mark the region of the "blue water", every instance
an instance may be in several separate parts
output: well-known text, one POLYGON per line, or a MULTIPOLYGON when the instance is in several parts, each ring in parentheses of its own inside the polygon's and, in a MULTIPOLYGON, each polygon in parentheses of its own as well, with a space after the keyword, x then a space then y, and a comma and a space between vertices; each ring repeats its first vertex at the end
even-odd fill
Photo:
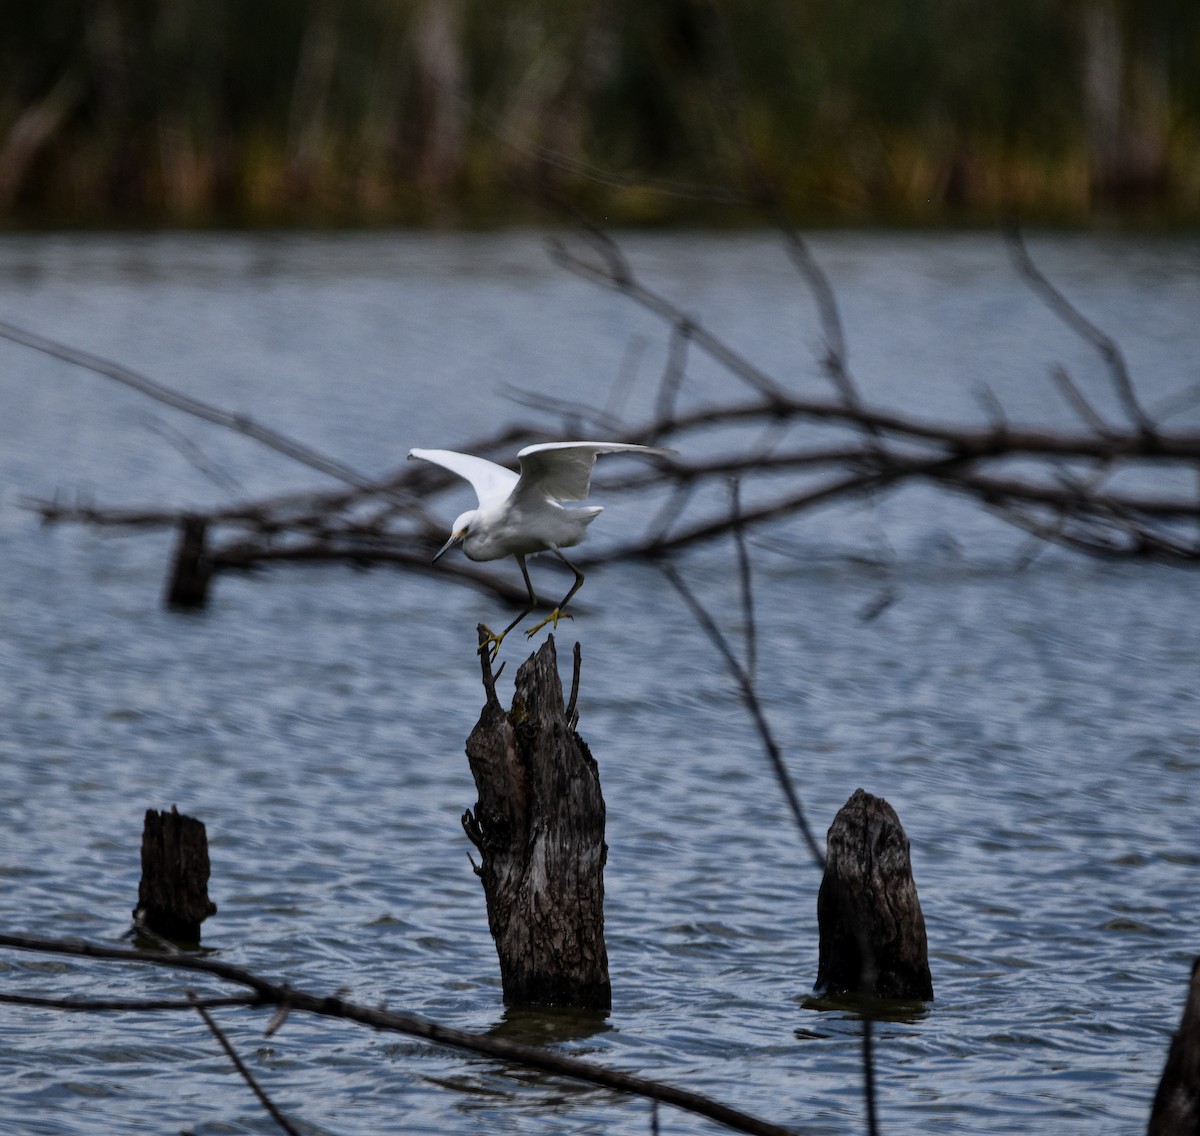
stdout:
MULTIPOLYGON (((56 495, 111 504, 211 505, 228 499, 196 466, 194 446, 247 496, 331 484, 244 439, 186 419, 96 376, 0 341, 0 924, 8 931, 119 942, 137 894, 142 813, 174 804, 208 824, 217 914, 203 932, 220 957, 301 986, 473 1028, 541 1037, 554 1021, 505 1013, 481 894, 458 818, 476 800, 462 745, 482 706, 473 626, 502 617, 497 600, 440 578, 314 565, 219 579, 202 615, 170 615, 159 604, 171 535, 42 526, 21 500, 56 495)), ((761 698, 819 833, 858 785, 892 802, 909 832, 937 999, 923 1016, 878 1025, 879 1108, 885 1132, 1141 1132, 1199 943, 1200 574, 1160 565, 1105 563, 1048 550, 1022 569, 1027 538, 973 506, 926 488, 821 511, 753 534, 761 698), (896 600, 873 622, 859 618, 887 587, 896 600)), ((549 264, 538 233, 497 235, 207 236, 7 236, 0 240, 0 317, 121 362, 193 395, 258 418, 374 476, 398 465, 410 445, 460 447, 513 420, 558 426, 508 397, 514 387, 618 408, 635 422, 653 401, 667 337, 648 315, 549 264)), ((791 825, 751 725, 717 656, 653 567, 622 562, 589 572, 575 623, 560 627, 560 655, 578 637, 585 653, 579 727, 598 760, 608 809, 607 927, 614 1006, 605 1028, 558 1041, 563 1050, 707 1093, 808 1132, 862 1132, 858 1022, 803 1005, 816 973, 816 871, 791 825)), ((1097 361, 1017 281, 996 238, 841 234, 814 240, 843 304, 854 374, 872 401, 937 417, 985 421, 978 390, 986 384, 1015 419, 1056 426, 1073 422, 1046 376, 1061 361, 1115 422, 1120 412, 1097 361)), ((270 1093, 306 1132, 645 1133, 648 1105, 355 1027, 297 1018, 266 1039, 267 1015, 226 1010, 219 1019, 270 1093)), ((4 1007, 0 1016, 0 1131, 83 1135, 116 1131, 267 1132, 274 1128, 198 1020, 186 1015, 69 1015, 4 1007)), ((1039 262, 1124 348, 1148 406, 1197 381, 1200 241, 1076 236, 1032 240, 1039 262)), ((793 389, 821 393, 817 324, 789 265, 770 235, 626 237, 634 266, 793 389)), ((0 991, 129 996, 183 989, 173 976, 3 952, 0 991)), ((679 566, 735 638, 739 625, 732 549, 718 545, 688 553, 679 566)), ((593 529, 596 548, 638 528, 642 511, 618 499, 593 529)), ((728 378, 695 357, 684 396, 696 403, 729 393, 728 378)), ((663 1132, 708 1134, 716 1126, 664 1109, 663 1132)), ((435 503, 447 524, 470 503, 466 489, 435 503)))

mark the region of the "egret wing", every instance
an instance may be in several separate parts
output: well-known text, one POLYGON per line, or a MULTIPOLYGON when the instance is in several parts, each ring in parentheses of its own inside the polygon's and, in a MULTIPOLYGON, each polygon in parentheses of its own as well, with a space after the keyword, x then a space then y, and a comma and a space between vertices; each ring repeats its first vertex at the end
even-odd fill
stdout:
POLYGON ((506 499, 511 493, 519 480, 518 474, 507 468, 483 458, 453 451, 437 449, 415 449, 409 450, 409 457, 427 461, 447 469, 468 481, 474 489, 481 506, 490 501, 506 499))
POLYGON ((587 497, 592 472, 597 455, 606 453, 629 452, 658 455, 675 454, 674 450, 632 444, 582 441, 537 444, 526 447, 517 453, 521 468, 520 480, 513 496, 520 497, 530 494, 562 501, 580 501, 587 497))

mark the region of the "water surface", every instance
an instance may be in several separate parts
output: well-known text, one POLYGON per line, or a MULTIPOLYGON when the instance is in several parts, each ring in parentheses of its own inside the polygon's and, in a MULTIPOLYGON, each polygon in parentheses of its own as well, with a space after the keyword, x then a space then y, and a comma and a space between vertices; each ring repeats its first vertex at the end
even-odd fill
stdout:
MULTIPOLYGON (((462 746, 483 702, 472 650, 475 622, 498 618, 495 600, 438 579, 314 566, 220 580, 203 615, 173 616, 158 606, 170 538, 39 526, 22 497, 76 494, 110 504, 208 505, 225 499, 172 433, 179 430, 248 495, 322 483, 250 442, 185 419, 88 373, 0 342, 0 920, 6 930, 119 942, 136 895, 143 810, 177 805, 209 826, 217 913, 204 938, 224 959, 300 984, 478 1029, 541 1037, 554 1023, 504 1012, 484 907, 458 818, 475 797, 462 746)), ((1025 538, 967 504, 915 489, 868 504, 825 511, 755 536, 761 695, 819 832, 858 785, 889 799, 905 824, 928 928, 936 1000, 925 1014, 879 1025, 878 1079, 884 1131, 1141 1132, 1200 940, 1197 774, 1200 770, 1200 576, 1164 566, 1102 563, 1051 551, 1019 569, 1025 538), (858 617, 880 596, 882 556, 898 599, 876 621, 858 617)), ((393 467, 411 445, 456 447, 530 413, 506 399, 511 387, 605 403, 624 367, 637 375, 620 408, 634 418, 651 404, 666 350, 663 330, 624 301, 553 268, 536 233, 493 235, 7 237, 0 241, 0 315, 277 426, 372 475, 393 467)), ((816 973, 816 872, 792 828, 746 715, 715 655, 655 569, 630 563, 594 571, 561 641, 584 643, 580 729, 598 759, 608 808, 607 922, 614 1005, 605 1028, 557 1042, 564 1050, 702 1091, 810 1132, 862 1132, 857 1021, 804 1006, 816 973)), ((814 240, 842 300, 855 376, 877 403, 981 422, 983 384, 1020 420, 1071 422, 1046 375, 1061 360, 1113 418, 1120 412, 1099 362, 1020 285, 995 237, 841 235, 814 240)), ((647 1105, 349 1026, 296 1019, 266 1040, 264 1015, 224 1012, 221 1022, 279 1104, 312 1132, 645 1133, 647 1105)), ((77 1136, 127 1129, 208 1134, 274 1130, 199 1021, 185 1016, 68 1016, 8 1007, 0 1047, 0 1128, 77 1136)), ((1073 237, 1035 240, 1038 259, 1090 316, 1121 341, 1148 405, 1197 380, 1200 241, 1073 237)), ((796 390, 821 391, 817 325, 791 268, 770 235, 628 237, 636 268, 796 390)), ((127 995, 180 988, 172 977, 10 954, 0 959, 0 990, 127 995)), ((713 546, 680 565, 732 634, 738 630, 731 550, 713 546)), ((727 379, 697 359, 686 392, 695 401, 725 393, 727 379)), ((615 505, 594 529, 597 545, 641 518, 615 505)), ((711 1132, 715 1126, 665 1110, 664 1133, 711 1132)))

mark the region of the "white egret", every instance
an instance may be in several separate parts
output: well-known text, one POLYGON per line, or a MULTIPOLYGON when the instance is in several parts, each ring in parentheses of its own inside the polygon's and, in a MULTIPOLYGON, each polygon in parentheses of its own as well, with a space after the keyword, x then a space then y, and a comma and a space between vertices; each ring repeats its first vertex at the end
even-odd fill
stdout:
POLYGON ((560 551, 582 542, 588 526, 602 510, 602 506, 568 507, 564 502, 585 500, 597 454, 629 452, 665 456, 677 451, 634 444, 579 441, 534 444, 519 451, 520 474, 488 460, 475 456, 442 449, 412 449, 407 456, 438 464, 470 482, 479 501, 478 507, 463 513, 455 520, 450 537, 433 558, 434 562, 458 544, 472 561, 489 561, 512 555, 517 559, 528 591, 528 606, 499 634, 487 631, 494 659, 505 636, 535 608, 537 601, 525 561, 525 556, 545 550, 554 553, 576 575, 572 587, 550 615, 527 632, 530 637, 550 622, 556 628, 561 618, 573 618, 564 610, 584 581, 584 576, 560 551))

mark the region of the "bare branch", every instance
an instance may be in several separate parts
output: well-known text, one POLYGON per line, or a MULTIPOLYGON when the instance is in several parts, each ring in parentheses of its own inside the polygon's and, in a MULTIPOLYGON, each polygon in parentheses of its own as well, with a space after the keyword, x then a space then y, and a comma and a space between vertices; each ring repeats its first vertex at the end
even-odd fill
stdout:
POLYGON ((991 387, 986 384, 979 384, 973 389, 978 401, 988 415, 991 430, 993 435, 1002 437, 1007 433, 1008 427, 1007 416, 1002 405, 991 387))
POLYGON ((713 619, 671 564, 659 564, 661 571, 680 596, 711 642, 717 649, 738 686, 743 701, 758 731, 774 773, 801 835, 816 865, 823 871, 825 863, 824 855, 810 829, 800 800, 759 700, 751 677, 738 661, 728 642, 713 619))
POLYGON ((1112 431, 1101 415, 1091 405, 1083 395, 1066 370, 1060 363, 1051 368, 1051 377, 1068 404, 1094 433, 1101 437, 1112 437, 1112 431))
POLYGON ((345 1020, 422 1039, 432 1043, 506 1061, 662 1103, 711 1119, 733 1130, 757 1136, 799 1136, 801 1131, 770 1122, 705 1096, 633 1074, 618 1071, 549 1050, 520 1044, 492 1034, 480 1034, 441 1025, 428 1019, 364 1006, 332 996, 314 994, 268 981, 254 973, 209 957, 184 954, 172 955, 69 941, 0 934, 0 947, 51 954, 138 964, 207 974, 253 991, 259 1004, 288 1006, 292 1011, 345 1020))
POLYGON ((133 1013, 194 1010, 197 1004, 207 1008, 257 1007, 264 1004, 258 995, 237 995, 202 998, 171 999, 167 998, 153 999, 48 998, 22 994, 0 993, 0 1003, 52 1010, 76 1012, 120 1012, 133 1013))
POLYGON ((616 429, 616 437, 624 434, 623 411, 630 393, 637 381, 640 361, 647 347, 647 337, 640 335, 634 335, 628 341, 616 376, 604 410, 605 419, 613 423, 616 429))
MULTIPOLYGON (((640 284, 634 276, 627 261, 606 255, 601 264, 590 262, 571 252, 563 242, 557 241, 551 245, 551 254, 556 263, 582 277, 619 291, 673 325, 690 322, 685 312, 659 294, 640 284)), ((773 379, 734 350, 718 337, 700 326, 692 325, 691 340, 732 374, 745 382, 767 399, 776 399, 782 392, 773 379)))
POLYGON ((835 294, 826 273, 813 255, 807 243, 791 224, 787 223, 782 231, 788 255, 801 274, 813 298, 823 331, 824 353, 822 364, 827 374, 847 406, 859 406, 861 399, 848 368, 848 354, 841 317, 835 294))
POLYGON ((231 413, 176 391, 123 365, 79 349, 73 348, 6 322, 0 322, 0 337, 113 380, 184 413, 244 435, 306 466, 342 482, 361 488, 371 485, 371 480, 342 463, 326 457, 315 450, 245 416, 231 413))
POLYGON ((171 426, 154 415, 146 414, 143 419, 148 428, 162 437, 180 453, 189 464, 215 485, 232 497, 240 496, 243 492, 243 488, 236 478, 221 469, 205 455, 201 448, 190 438, 181 431, 171 426))
POLYGON ((572 417, 594 424, 608 436, 621 438, 627 430, 623 421, 606 410, 592 407, 570 400, 556 398, 543 392, 513 387, 505 387, 504 392, 510 400, 516 404, 536 411, 540 414, 557 414, 567 417, 572 417))
POLYGON ((1014 226, 1006 230, 1007 241, 1014 264, 1021 276, 1043 300, 1054 314, 1074 332, 1097 351, 1109 372, 1110 378, 1132 422, 1143 434, 1153 435, 1156 427, 1137 399, 1123 354, 1115 342, 1082 314, 1049 280, 1035 264, 1027 249, 1019 229, 1014 226))
POLYGON ((237 1053, 231 1043, 212 1017, 205 1005, 189 990, 188 995, 193 1007, 217 1040, 223 1050, 266 1110, 288 1136, 299 1136, 298 1132, 290 1123, 270 1098, 237 1053))
MULTIPOLYGON (((1030 520, 1013 510, 1038 505, 1060 517, 1061 543, 1098 554, 1200 559, 1193 545, 1174 536, 1171 526, 1196 520, 1197 501, 1159 493, 1101 492, 1098 484, 1053 482, 1056 462, 1109 468, 1200 468, 1200 432, 1137 429, 1107 425, 1061 368, 1053 379, 1080 419, 1081 427, 1061 430, 1010 422, 993 394, 983 389, 990 422, 983 426, 938 421, 867 405, 851 385, 837 385, 837 397, 811 398, 790 394, 741 354, 671 302, 643 286, 611 237, 588 228, 583 253, 557 240, 554 254, 568 267, 624 292, 666 322, 670 335, 668 357, 656 396, 656 414, 638 424, 625 424, 609 412, 579 402, 521 395, 530 405, 632 442, 664 443, 696 456, 597 481, 597 493, 654 493, 654 519, 641 539, 626 539, 582 564, 634 556, 655 557, 725 535, 741 524, 758 526, 853 496, 871 496, 919 478, 972 497, 1027 532, 1030 520), (677 404, 689 351, 694 344, 752 389, 752 394, 680 412, 677 404), (715 504, 718 479, 739 478, 751 506, 741 513, 715 504), (764 488, 790 473, 805 475, 768 499, 764 488), (1013 477, 1008 467, 1020 461, 1024 477, 1013 477), (823 427, 807 443, 804 428, 823 427), (705 446, 689 446, 692 435, 702 435, 705 446), (841 430, 845 440, 828 439, 841 430)), ((247 570, 274 563, 340 560, 360 567, 382 564, 455 578, 515 604, 527 597, 505 572, 488 572, 456 559, 431 570, 426 558, 442 543, 446 526, 428 508, 440 492, 459 492, 459 481, 442 469, 407 464, 384 478, 346 490, 288 494, 213 510, 203 516, 209 527, 213 571, 247 570)), ((181 510, 100 508, 92 502, 27 501, 45 520, 144 527, 178 526, 181 510)), ((558 433, 514 427, 465 445, 468 450, 504 462, 518 443, 553 440, 558 433)), ((824 275, 814 285, 832 359, 845 370, 844 331, 824 275)), ((1163 415, 1185 409, 1197 396, 1196 385, 1163 407, 1163 415)), ((801 260, 811 256, 806 246, 792 244, 801 260)), ((886 595, 868 609, 873 614, 886 607, 886 595)))
POLYGON ((665 427, 672 420, 675 412, 677 396, 686 372, 687 353, 693 327, 690 319, 685 319, 672 325, 666 362, 655 404, 656 419, 665 427))
POLYGON ((741 517, 740 482, 735 478, 730 486, 731 506, 734 520, 733 531, 737 560, 743 615, 743 636, 745 640, 746 662, 744 667, 752 685, 756 680, 757 666, 757 626, 755 617, 750 559, 747 552, 744 527, 741 517))

